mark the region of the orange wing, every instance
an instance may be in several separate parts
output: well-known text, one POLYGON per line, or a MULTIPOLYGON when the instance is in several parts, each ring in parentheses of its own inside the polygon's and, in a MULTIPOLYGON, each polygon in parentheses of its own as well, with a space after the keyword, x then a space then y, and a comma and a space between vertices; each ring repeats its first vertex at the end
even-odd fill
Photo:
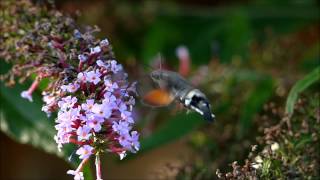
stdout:
POLYGON ((144 103, 151 106, 166 106, 170 104, 174 99, 174 97, 170 95, 170 93, 165 90, 161 89, 156 89, 147 93, 143 98, 143 103, 144 103))

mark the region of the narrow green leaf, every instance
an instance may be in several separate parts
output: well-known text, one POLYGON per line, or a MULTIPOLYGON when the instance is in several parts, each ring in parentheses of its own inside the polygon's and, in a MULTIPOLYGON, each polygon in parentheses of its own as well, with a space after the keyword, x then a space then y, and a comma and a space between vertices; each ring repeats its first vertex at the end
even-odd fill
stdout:
POLYGON ((308 74, 302 79, 296 82, 290 91, 286 102, 286 112, 289 116, 292 115, 292 114, 294 110, 294 106, 299 94, 309 87, 311 85, 316 82, 320 79, 320 67, 318 67, 308 74))

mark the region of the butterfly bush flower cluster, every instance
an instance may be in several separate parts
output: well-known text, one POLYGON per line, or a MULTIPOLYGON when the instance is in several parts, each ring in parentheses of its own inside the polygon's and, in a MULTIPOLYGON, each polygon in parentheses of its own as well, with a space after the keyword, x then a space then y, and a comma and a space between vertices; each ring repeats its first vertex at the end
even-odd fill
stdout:
POLYGON ((82 34, 72 18, 65 16, 53 9, 35 7, 26 1, 6 1, 3 5, 8 6, 2 15, 5 21, 0 26, 4 31, 0 38, 0 49, 6 50, 0 53, 0 57, 14 66, 7 74, 1 76, 1 80, 8 80, 8 85, 14 85, 16 77, 20 77, 19 82, 23 82, 29 77, 36 75, 31 87, 21 93, 21 97, 33 102, 32 94, 39 86, 43 79, 49 79, 49 84, 42 92, 44 104, 42 110, 49 116, 56 115, 55 126, 57 133, 54 138, 58 145, 60 151, 65 144, 75 144, 77 148, 75 152, 81 161, 77 169, 68 171, 67 174, 73 175, 75 179, 83 179, 82 167, 95 155, 97 179, 102 179, 101 174, 100 155, 105 152, 116 153, 122 160, 129 152, 136 153, 140 148, 138 132, 133 130, 134 120, 132 113, 136 95, 135 82, 128 82, 128 76, 121 65, 115 59, 108 39, 100 40, 94 38, 93 34, 98 28, 85 27, 82 34), (22 20, 18 22, 9 18, 12 16, 22 20), (24 27, 34 27, 29 30, 24 27), (21 32, 16 34, 11 31, 21 32))
MULTIPOLYGON (((85 70, 81 70, 77 73, 75 78, 70 82, 61 86, 60 91, 63 95, 59 99, 53 102, 47 99, 51 99, 50 95, 45 95, 46 103, 42 110, 50 114, 54 106, 58 107, 58 113, 56 121, 57 125, 55 127, 58 131, 55 139, 60 149, 64 143, 72 143, 80 145, 76 153, 84 161, 94 154, 98 154, 102 152, 110 152, 117 153, 121 159, 126 156, 127 150, 134 153, 139 150, 139 135, 136 131, 132 131, 132 126, 134 122, 132 115, 132 108, 135 103, 134 95, 135 93, 135 83, 128 84, 126 75, 121 65, 115 60, 102 60, 100 54, 104 52, 100 49, 109 44, 106 39, 100 42, 100 45, 90 49, 90 52, 79 54, 78 59, 81 64, 93 63, 85 70)), ((82 176, 78 172, 69 172, 67 173, 75 175, 75 179, 82 176)))
MULTIPOLYGON (((80 64, 82 58, 88 56, 88 59, 92 59, 92 56, 96 56, 96 59, 89 69, 77 72, 75 80, 61 86, 60 91, 63 95, 53 103, 47 99, 51 99, 50 95, 43 95, 46 100, 46 105, 42 108, 49 116, 54 106, 58 108, 57 124, 56 128, 58 132, 55 138, 60 148, 63 144, 72 142, 81 146, 76 153, 83 159, 88 158, 93 152, 93 146, 105 147, 107 151, 118 153, 122 158, 126 155, 126 151, 136 152, 139 148, 138 135, 137 131, 131 131, 134 121, 132 115, 132 108, 135 103, 134 95, 135 93, 135 83, 128 84, 126 75, 121 65, 114 60, 109 60, 105 61, 100 58, 101 49, 108 41, 104 40, 100 42, 101 45, 93 48, 85 55, 80 53, 79 58, 80 64)), ((90 62, 83 62, 85 64, 90 62)))

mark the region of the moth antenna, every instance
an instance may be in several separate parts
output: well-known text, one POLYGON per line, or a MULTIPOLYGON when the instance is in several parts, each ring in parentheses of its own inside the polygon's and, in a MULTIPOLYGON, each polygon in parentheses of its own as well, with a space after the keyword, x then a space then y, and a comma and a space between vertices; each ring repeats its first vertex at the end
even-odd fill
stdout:
MULTIPOLYGON (((158 60, 159 58, 160 62, 159 67, 161 71, 162 69, 162 56, 160 52, 154 57, 153 61, 154 60, 158 60)), ((147 69, 152 71, 155 70, 155 69, 156 68, 151 65, 144 62, 140 62, 143 66, 143 67, 147 68, 147 69)))
POLYGON ((141 64, 143 68, 147 70, 148 71, 153 71, 154 69, 151 65, 143 61, 139 61, 139 64, 141 64))

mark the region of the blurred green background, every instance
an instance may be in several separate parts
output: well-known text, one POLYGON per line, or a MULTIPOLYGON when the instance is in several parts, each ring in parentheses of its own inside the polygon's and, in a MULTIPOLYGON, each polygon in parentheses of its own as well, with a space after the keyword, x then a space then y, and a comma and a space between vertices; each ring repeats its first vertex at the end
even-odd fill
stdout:
MULTIPOLYGON (((212 103, 212 108, 218 120, 211 124, 203 121, 199 115, 171 108, 151 109, 140 104, 136 107, 137 121, 137 128, 141 133, 141 151, 121 163, 115 156, 105 155, 103 161, 103 178, 108 179, 170 179, 179 175, 185 167, 190 167, 189 172, 199 175, 200 179, 208 179, 215 178, 215 172, 218 167, 222 172, 230 170, 229 164, 234 161, 242 163, 261 132, 262 121, 260 117, 264 106, 272 101, 284 106, 289 90, 296 81, 320 65, 319 58, 319 1, 311 0, 278 1, 256 0, 217 1, 203 0, 193 1, 189 0, 139 1, 108 1, 96 0, 86 1, 56 0, 56 7, 64 13, 75 14, 78 10, 82 13, 77 20, 81 25, 98 25, 101 29, 99 37, 107 37, 112 44, 118 61, 123 64, 131 80, 139 80, 139 69, 146 69, 147 65, 152 64, 155 57, 160 51, 167 66, 174 70, 178 69, 179 61, 176 55, 176 48, 182 44, 189 49, 192 61, 191 71, 187 77, 206 93, 212 103)), ((64 173, 70 166, 61 159, 38 150, 28 145, 20 145, 1 132, 1 167, 1 176, 7 179, 72 179, 64 173)), ((1 108, 7 105, 4 97, 1 101, 1 108)), ((7 106, 14 112, 15 104, 7 106)), ((42 105, 38 100, 38 111, 42 105)), ((2 89, 2 95, 9 94, 2 89)), ((27 106, 31 104, 21 102, 27 106)))

